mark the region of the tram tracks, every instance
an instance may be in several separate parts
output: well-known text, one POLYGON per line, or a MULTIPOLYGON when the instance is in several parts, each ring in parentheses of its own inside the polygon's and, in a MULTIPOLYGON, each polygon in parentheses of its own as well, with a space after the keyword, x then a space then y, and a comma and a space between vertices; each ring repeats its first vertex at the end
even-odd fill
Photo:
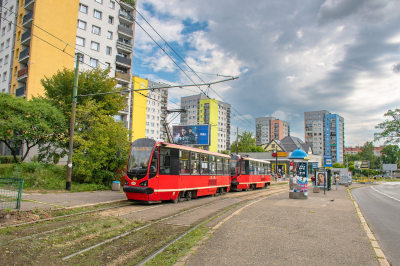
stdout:
MULTIPOLYGON (((82 215, 87 219, 82 221, 82 226, 89 230, 87 237, 80 237, 71 233, 69 238, 65 236, 69 230, 76 230, 76 228, 71 228, 69 224, 64 224, 62 228, 48 230, 8 241, 3 244, 23 245, 27 240, 39 242, 47 240, 55 243, 49 250, 56 250, 59 255, 52 259, 60 259, 68 264, 84 264, 82 259, 88 257, 96 261, 98 257, 89 255, 95 253, 103 259, 100 264, 111 264, 115 261, 124 261, 125 256, 129 260, 134 257, 136 262, 146 257, 149 252, 160 248, 185 233, 187 234, 196 225, 204 222, 204 218, 198 222, 200 223, 175 225, 166 223, 168 220, 172 220, 178 217, 182 217, 191 212, 197 215, 201 209, 208 209, 212 210, 212 205, 216 205, 216 211, 218 206, 226 205, 217 216, 237 203, 228 204, 228 200, 232 199, 236 202, 240 199, 242 203, 261 197, 267 197, 271 194, 279 193, 286 190, 286 186, 275 186, 267 189, 258 189, 253 191, 230 193, 213 198, 209 197, 176 204, 162 204, 153 206, 133 205, 115 206, 111 208, 103 208, 86 212, 81 212, 80 215, 85 213, 90 215, 82 215), (117 229, 118 226, 110 227, 102 231, 98 238, 94 237, 96 233, 90 233, 90 228, 94 219, 110 219, 110 221, 117 223, 120 219, 137 224, 117 229), (140 216, 140 212, 150 213, 159 210, 164 209, 169 206, 174 207, 178 206, 181 210, 170 215, 151 220, 146 222, 142 220, 138 222, 133 220, 140 216), (67 241, 68 245, 60 245, 58 241, 67 241), (121 255, 121 252, 127 244, 127 252, 121 255), (120 256, 113 258, 113 256, 115 250, 120 256), (49 236, 41 239, 40 241, 37 238, 42 236, 49 236), (206 204, 203 200, 209 200, 206 204), (134 218, 126 217, 130 215, 134 218), (70 250, 74 252, 67 252, 70 250)), ((75 214, 67 216, 73 218, 75 214)), ((206 217, 211 217, 209 212, 206 217)), ((71 221, 72 224, 77 221, 71 221)))

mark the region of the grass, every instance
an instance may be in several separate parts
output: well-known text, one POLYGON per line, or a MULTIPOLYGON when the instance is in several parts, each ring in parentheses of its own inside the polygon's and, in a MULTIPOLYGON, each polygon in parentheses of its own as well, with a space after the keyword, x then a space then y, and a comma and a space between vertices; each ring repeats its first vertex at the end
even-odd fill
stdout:
MULTIPOLYGON (((24 185, 23 187, 24 191, 35 190, 44 193, 47 191, 61 190, 65 190, 66 166, 55 165, 51 164, 43 164, 35 162, 31 162, 29 163, 14 164, 4 165, 0 165, 0 177, 7 178, 20 178, 24 179, 24 185)), ((110 190, 110 187, 102 184, 76 183, 72 179, 71 192, 95 191, 102 190, 110 190)))

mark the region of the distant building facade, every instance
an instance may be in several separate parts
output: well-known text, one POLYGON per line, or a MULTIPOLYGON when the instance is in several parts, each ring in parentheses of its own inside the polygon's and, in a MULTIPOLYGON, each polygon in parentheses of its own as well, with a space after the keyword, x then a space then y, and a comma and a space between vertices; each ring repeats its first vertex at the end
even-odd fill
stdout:
POLYGON ((261 117, 255 119, 256 123, 255 134, 256 141, 256 145, 260 146, 261 145, 269 143, 273 139, 281 140, 285 137, 290 135, 290 123, 277 119, 274 117, 261 117))
MULTIPOLYGON (((357 146, 353 147, 350 146, 346 147, 344 149, 345 156, 347 154, 356 154, 360 152, 361 152, 361 150, 362 146, 357 146)), ((374 147, 374 155, 377 156, 381 156, 381 150, 387 146, 380 145, 382 146, 376 147, 374 147)))
POLYGON ((217 152, 225 150, 230 150, 231 115, 231 105, 227 103, 213 99, 208 98, 205 94, 199 94, 181 98, 181 108, 185 109, 187 113, 181 114, 180 121, 180 125, 210 125, 210 145, 202 148, 217 152))
POLYGON ((304 112, 305 138, 305 142, 310 144, 313 150, 314 154, 318 154, 322 155, 331 156, 334 162, 338 162, 343 163, 344 159, 344 147, 345 143, 344 122, 344 118, 336 114, 332 114, 328 110, 304 112))
POLYGON ((132 96, 132 118, 131 122, 132 130, 132 134, 131 141, 141 138, 161 139, 166 140, 167 136, 163 124, 168 115, 164 112, 167 108, 168 98, 168 89, 157 89, 157 88, 165 85, 141 78, 137 76, 132 76, 132 88, 137 89, 155 88, 151 90, 134 92, 132 96))

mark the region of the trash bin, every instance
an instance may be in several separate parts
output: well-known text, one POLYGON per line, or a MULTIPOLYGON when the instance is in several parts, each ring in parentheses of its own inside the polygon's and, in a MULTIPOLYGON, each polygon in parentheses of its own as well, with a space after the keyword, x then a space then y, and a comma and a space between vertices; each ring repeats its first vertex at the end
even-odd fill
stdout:
POLYGON ((120 181, 113 181, 112 186, 112 191, 120 191, 120 181))

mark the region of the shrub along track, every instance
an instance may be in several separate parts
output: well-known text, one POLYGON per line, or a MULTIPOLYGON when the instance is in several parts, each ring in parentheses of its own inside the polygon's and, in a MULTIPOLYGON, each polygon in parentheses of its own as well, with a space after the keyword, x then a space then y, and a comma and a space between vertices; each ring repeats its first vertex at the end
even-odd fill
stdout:
POLYGON ((10 227, 0 230, 0 260, 6 264, 24 265, 47 264, 73 265, 94 264, 130 264, 134 265, 167 244, 213 215, 221 213, 234 206, 259 198, 286 191, 286 186, 278 186, 265 190, 260 189, 248 192, 229 193, 215 198, 207 197, 177 204, 163 204, 148 206, 139 205, 123 206, 112 209, 104 209, 60 218, 53 221, 49 220, 38 224, 26 224, 20 227, 10 227), (146 214, 153 214, 160 210, 157 219, 137 219, 146 214), (180 218, 184 221, 179 223, 166 223, 180 218), (191 222, 185 223, 186 216, 192 217, 191 222), (171 211, 168 215, 164 215, 168 209, 171 211), (199 217, 196 221, 193 217, 199 217))

